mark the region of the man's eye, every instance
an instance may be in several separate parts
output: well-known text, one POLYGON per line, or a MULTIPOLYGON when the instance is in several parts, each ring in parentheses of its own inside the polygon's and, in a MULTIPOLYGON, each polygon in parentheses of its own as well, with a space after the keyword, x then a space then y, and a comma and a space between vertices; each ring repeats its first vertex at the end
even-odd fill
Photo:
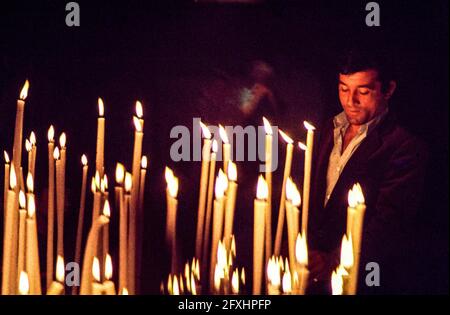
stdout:
POLYGON ((369 92, 369 90, 367 89, 360 89, 359 92, 361 95, 367 95, 369 92))
POLYGON ((339 89, 343 92, 347 92, 348 90, 348 88, 346 87, 342 87, 339 89))

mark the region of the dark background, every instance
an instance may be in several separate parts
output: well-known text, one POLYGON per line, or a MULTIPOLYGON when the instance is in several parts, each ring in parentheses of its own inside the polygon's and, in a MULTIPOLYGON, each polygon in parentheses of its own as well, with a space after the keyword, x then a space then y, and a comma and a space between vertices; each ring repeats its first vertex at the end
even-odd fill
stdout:
MULTIPOLYGON (((237 109, 242 89, 251 87, 250 66, 254 60, 263 60, 272 66, 274 73, 270 86, 276 97, 278 109, 271 122, 287 131, 295 139, 304 141, 305 135, 301 122, 306 119, 318 126, 325 119, 339 112, 336 83, 335 58, 342 48, 354 42, 379 42, 397 58, 399 71, 398 86, 390 107, 410 130, 428 143, 431 155, 423 206, 417 218, 417 273, 411 277, 411 293, 448 293, 448 3, 444 1, 378 1, 381 8, 381 26, 369 28, 365 23, 365 1, 316 2, 258 1, 251 3, 228 3, 192 1, 162 3, 149 1, 78 1, 81 11, 81 27, 65 26, 65 1, 14 1, 14 4, 2 4, 0 14, 0 150, 6 149, 12 156, 12 147, 16 100, 25 79, 29 78, 31 86, 24 117, 24 139, 33 129, 38 137, 36 188, 39 203, 40 241, 45 245, 47 165, 46 133, 50 123, 55 125, 57 136, 64 130, 68 137, 66 233, 66 262, 73 257, 81 178, 80 156, 84 153, 88 155, 91 177, 95 158, 97 96, 103 97, 106 109, 106 135, 105 162, 112 192, 115 165, 118 160, 131 169, 134 103, 138 99, 143 102, 145 122, 144 152, 149 158, 146 189, 144 254, 141 293, 159 293, 159 282, 167 275, 169 263, 164 243, 165 202, 163 168, 169 164, 180 179, 178 231, 181 261, 193 257, 200 162, 170 162, 170 129, 176 125, 185 125, 192 130, 192 117, 199 117, 211 124, 239 124, 245 121, 237 109)), ((257 177, 256 165, 240 162, 237 167, 240 186, 235 225, 236 229, 238 264, 251 271, 252 203, 257 177)), ((301 154, 296 150, 293 173, 296 183, 301 181, 301 154)), ((112 255, 116 259, 117 243, 112 232, 112 255)), ((112 210, 113 228, 117 223, 118 212, 112 210)), ((283 171, 277 171, 274 180, 279 181, 283 171)), ((280 164, 284 158, 284 149, 280 149, 280 164)), ((274 202, 277 208, 279 195, 274 193, 274 202)), ((91 211, 88 199, 87 218, 91 211)), ((46 257, 42 248, 41 259, 46 257)))

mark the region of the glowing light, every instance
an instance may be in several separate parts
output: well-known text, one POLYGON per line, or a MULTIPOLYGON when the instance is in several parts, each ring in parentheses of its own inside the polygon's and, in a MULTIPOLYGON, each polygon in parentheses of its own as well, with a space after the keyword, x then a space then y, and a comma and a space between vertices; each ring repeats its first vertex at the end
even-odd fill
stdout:
POLYGON ((145 156, 146 155, 142 156, 141 161, 141 167, 142 169, 146 169, 147 167, 147 162, 148 164, 147 157, 145 156))
POLYGON ((34 184, 32 174, 29 172, 27 175, 26 183, 27 189, 28 192, 32 193, 34 190, 34 184))
POLYGON ((99 261, 97 257, 94 257, 93 259, 92 270, 92 274, 96 282, 100 282, 100 266, 99 261))
POLYGON ((51 125, 48 130, 47 137, 49 142, 53 142, 54 141, 54 137, 55 131, 53 125, 51 125))
POLYGON ((142 132, 142 125, 140 119, 135 116, 133 117, 133 121, 136 131, 137 132, 142 132))
POLYGON ((299 148, 304 151, 308 150, 307 149, 307 146, 303 143, 302 142, 298 142, 299 148))
POLYGON ((226 190, 228 186, 228 180, 222 169, 220 169, 216 180, 215 187, 215 196, 217 199, 223 197, 226 190))
POLYGON ((65 148, 66 142, 66 134, 63 132, 60 136, 59 141, 61 148, 65 148))
POLYGON ((356 207, 357 203, 357 196, 356 196, 354 191, 353 188, 349 190, 348 195, 348 203, 349 207, 353 208, 356 207))
POLYGON ((355 196, 357 204, 364 204, 365 202, 364 196, 362 190, 362 189, 359 183, 356 183, 353 187, 353 189, 355 196))
POLYGON ((33 218, 34 215, 36 211, 35 200, 33 195, 32 195, 28 197, 27 214, 30 219, 33 218))
POLYGON ((132 177, 131 173, 127 172, 126 171, 125 178, 125 190, 128 194, 131 190, 132 186, 132 177))
POLYGON ((33 147, 36 143, 36 137, 34 132, 32 131, 30 134, 30 142, 33 147))
POLYGON ((29 82, 30 81, 26 80, 22 89, 20 93, 20 98, 21 100, 25 100, 27 98, 29 86, 29 82))
POLYGON ((173 173, 173 172, 170 168, 166 167, 165 171, 165 175, 167 186, 170 196, 173 196, 171 197, 176 198, 177 196, 179 186, 178 179, 173 173))
POLYGON ((304 121, 304 127, 309 131, 311 130, 315 130, 315 127, 313 125, 306 121, 304 121))
POLYGON ((105 264, 105 278, 106 280, 110 280, 112 277, 113 269, 112 264, 112 260, 110 255, 108 254, 106 255, 105 264))
POLYGON ((88 162, 87 158, 85 154, 83 154, 81 158, 81 162, 83 166, 86 166, 88 162))
POLYGON ((348 269, 352 267, 354 263, 353 250, 352 240, 351 235, 347 238, 346 234, 345 236, 344 234, 342 241, 340 258, 340 262, 343 267, 347 269, 348 269))
POLYGON ((208 127, 200 121, 200 125, 202 130, 203 135, 206 139, 210 139, 211 137, 211 132, 210 132, 208 127))
POLYGON ((269 121, 264 117, 263 116, 263 120, 265 132, 268 135, 272 135, 273 133, 273 131, 269 121))
POLYGON ((229 142, 229 140, 226 132, 223 126, 219 124, 219 132, 222 142, 225 142, 223 143, 228 144, 229 142))
POLYGON ((103 209, 103 215, 109 218, 110 216, 110 207, 109 202, 110 201, 106 200, 105 201, 103 209))
POLYGON ((333 270, 331 279, 332 289, 332 294, 335 295, 342 295, 343 291, 343 281, 342 276, 335 271, 334 272, 333 270))
POLYGON ((30 289, 29 285, 29 281, 27 272, 23 271, 20 272, 19 285, 19 292, 21 295, 25 295, 29 294, 29 289, 30 289))
POLYGON ((292 289, 292 285, 291 274, 289 270, 290 269, 286 269, 286 270, 284 273, 282 281, 282 287, 283 293, 288 294, 286 293, 291 293, 292 289))
POLYGON ((14 168, 14 166, 15 165, 11 164, 10 171, 10 186, 11 190, 14 190, 17 184, 17 180, 16 175, 14 168))
POLYGON ((99 117, 103 117, 104 115, 104 105, 103 101, 99 96, 98 101, 98 109, 99 117))
POLYGON ((25 141, 25 148, 27 152, 30 152, 31 150, 31 143, 27 138, 25 141))
POLYGON ((4 152, 4 155, 5 163, 8 164, 10 163, 10 159, 8 154, 5 150, 4 152))
POLYGON ((25 209, 26 205, 26 200, 25 193, 21 190, 20 189, 19 196, 19 205, 20 209, 25 209))
POLYGON ((237 169, 236 164, 231 161, 229 161, 228 168, 228 179, 235 182, 237 179, 237 169))
POLYGON ((129 293, 127 289, 127 288, 124 287, 122 290, 121 295, 129 295, 129 293))
POLYGON ((219 152, 218 151, 218 144, 216 140, 213 140, 212 147, 212 151, 215 153, 219 152))
POLYGON ((57 160, 59 159, 60 155, 59 148, 57 147, 55 147, 53 154, 54 159, 57 160))
POLYGON ((136 101, 136 115, 139 119, 142 118, 143 114, 143 110, 142 103, 140 101, 136 101))
POLYGON ((64 260, 62 256, 58 255, 57 257, 56 268, 56 280, 60 283, 64 283, 65 273, 65 271, 64 260))
POLYGON ((173 285, 173 295, 179 295, 180 293, 178 280, 176 275, 174 276, 173 285))
POLYGON ((116 167, 115 176, 116 183, 120 185, 122 184, 125 176, 125 169, 122 163, 117 163, 116 167))
POLYGON ((294 141, 286 134, 281 130, 279 130, 279 132, 282 137, 284 141, 290 144, 292 144, 294 141))
POLYGON ((258 179, 257 188, 257 199, 261 200, 269 198, 268 197, 268 187, 267 183, 262 175, 260 175, 258 179))
POLYGON ((232 293, 234 294, 238 294, 239 292, 239 275, 238 270, 234 270, 232 276, 232 293))
POLYGON ((297 262, 301 265, 307 266, 308 264, 308 253, 307 248, 306 235, 301 235, 300 232, 297 236, 295 250, 295 254, 297 262))

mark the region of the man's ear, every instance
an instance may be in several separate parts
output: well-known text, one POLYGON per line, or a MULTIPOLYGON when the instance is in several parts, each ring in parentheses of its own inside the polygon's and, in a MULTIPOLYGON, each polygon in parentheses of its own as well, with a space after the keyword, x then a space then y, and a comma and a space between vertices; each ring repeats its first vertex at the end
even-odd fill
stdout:
POLYGON ((396 81, 392 80, 389 82, 389 86, 384 96, 385 99, 388 100, 390 99, 394 92, 397 86, 397 85, 396 81))

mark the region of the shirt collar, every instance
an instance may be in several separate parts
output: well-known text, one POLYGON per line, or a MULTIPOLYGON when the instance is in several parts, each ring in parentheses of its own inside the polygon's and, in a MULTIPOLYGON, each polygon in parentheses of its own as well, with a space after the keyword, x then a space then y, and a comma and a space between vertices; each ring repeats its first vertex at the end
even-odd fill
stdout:
MULTIPOLYGON (((359 133, 363 133, 371 130, 375 128, 382 119, 388 112, 388 107, 386 107, 385 110, 368 122, 360 127, 359 132, 359 133)), ((346 130, 349 124, 349 123, 346 116, 344 111, 343 111, 334 117, 333 122, 335 129, 346 130)))

